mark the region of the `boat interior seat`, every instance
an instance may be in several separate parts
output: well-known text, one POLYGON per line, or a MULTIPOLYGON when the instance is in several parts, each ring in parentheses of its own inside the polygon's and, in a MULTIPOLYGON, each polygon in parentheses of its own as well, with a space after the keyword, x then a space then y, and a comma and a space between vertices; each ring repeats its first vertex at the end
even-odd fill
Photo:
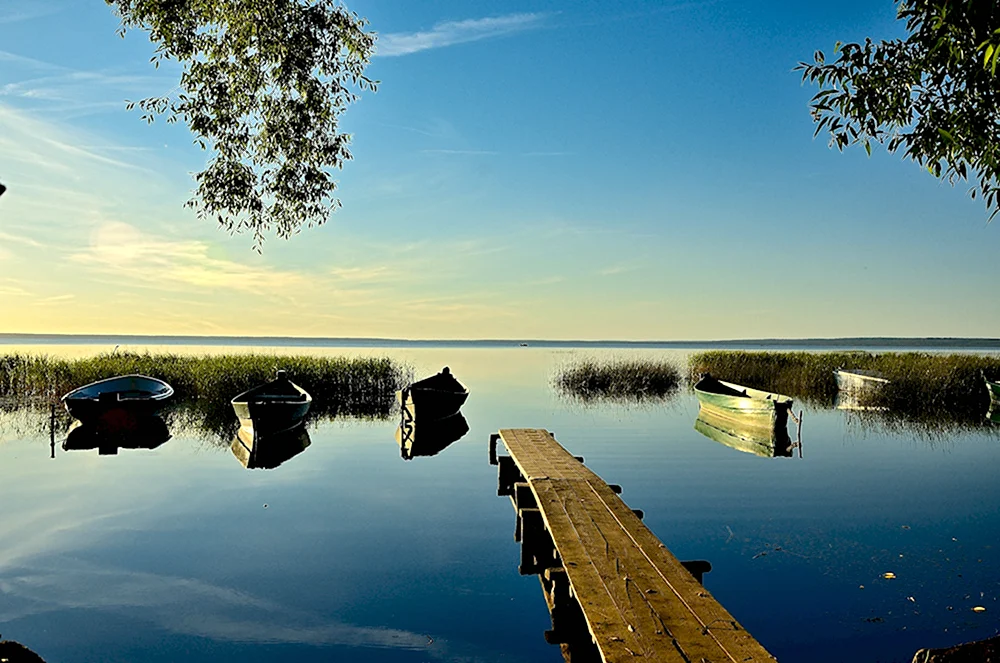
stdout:
POLYGON ((253 395, 249 400, 253 402, 280 401, 284 402, 293 401, 306 401, 306 395, 297 392, 293 394, 288 393, 280 394, 273 393, 267 394, 261 394, 253 395))

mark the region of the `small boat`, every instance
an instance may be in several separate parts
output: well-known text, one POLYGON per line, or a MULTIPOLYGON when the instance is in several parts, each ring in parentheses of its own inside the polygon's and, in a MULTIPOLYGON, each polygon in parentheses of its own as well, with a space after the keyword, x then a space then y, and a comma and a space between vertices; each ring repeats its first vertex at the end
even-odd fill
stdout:
POLYGON ((727 418, 718 417, 709 411, 702 409, 694 425, 695 430, 712 440, 739 451, 763 457, 791 457, 794 445, 785 427, 779 427, 766 430, 750 426, 741 426, 727 418))
POLYGON ((98 419, 112 410, 123 410, 134 416, 153 416, 174 392, 173 388, 163 380, 141 375, 127 375, 97 381, 78 388, 64 395, 61 400, 69 414, 83 422, 90 422, 98 419))
POLYGON ((407 415, 411 420, 428 421, 445 418, 457 413, 468 398, 469 390, 451 374, 450 369, 446 366, 437 374, 416 382, 397 392, 397 397, 404 412, 404 419, 407 415))
POLYGON ((857 394, 869 394, 880 389, 890 382, 883 374, 877 371, 858 369, 839 369, 834 371, 839 391, 857 394))
POLYGON ((303 389, 289 380, 286 371, 280 369, 275 380, 250 389, 232 399, 231 404, 240 422, 241 428, 249 429, 251 436, 270 435, 290 430, 302 424, 310 408, 312 397, 303 389))
POLYGON ((268 436, 255 435, 242 426, 230 445, 231 451, 238 461, 247 469, 273 469, 299 454, 311 445, 310 437, 304 426, 268 436))
POLYGON ((792 404, 792 398, 783 395, 772 393, 718 380, 707 373, 693 386, 702 411, 718 419, 731 422, 743 428, 765 431, 783 428, 787 425, 788 413, 792 404))
POLYGON ((119 449, 138 449, 149 450, 156 449, 171 438, 167 425, 160 416, 121 417, 113 415, 103 416, 94 421, 83 422, 79 421, 72 425, 62 446, 63 450, 72 451, 97 449, 99 455, 117 455, 119 449))
POLYGON ((400 426, 396 428, 395 437, 397 442, 400 446, 401 457, 405 460, 410 460, 416 456, 434 456, 464 436, 470 429, 468 422, 460 412, 451 416, 418 424, 413 421, 407 421, 405 415, 400 426))
POLYGON ((990 400, 993 405, 993 409, 1000 409, 1000 382, 991 381, 983 375, 990 398, 990 400))

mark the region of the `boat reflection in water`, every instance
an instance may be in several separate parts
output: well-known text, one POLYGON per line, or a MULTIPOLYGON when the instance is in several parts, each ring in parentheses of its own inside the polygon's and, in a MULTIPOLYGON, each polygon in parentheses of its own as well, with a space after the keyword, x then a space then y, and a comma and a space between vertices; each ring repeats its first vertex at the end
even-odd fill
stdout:
POLYGON ((409 417, 404 409, 400 426, 396 428, 395 437, 400 447, 401 457, 405 460, 410 460, 416 456, 434 456, 450 445, 463 437, 470 429, 466 418, 459 412, 446 418, 427 421, 423 421, 418 425, 417 421, 409 417))
POLYGON ((871 405, 867 404, 871 397, 870 394, 853 391, 838 391, 834 403, 835 408, 839 410, 850 411, 883 412, 888 410, 887 406, 871 405))
POLYGON ((794 448, 799 448, 801 457, 801 443, 792 441, 785 426, 766 428, 755 425, 742 426, 731 418, 720 417, 702 408, 694 425, 695 430, 712 440, 737 450, 763 457, 791 457, 794 448))
POLYGON ((116 455, 119 449, 156 449, 170 439, 171 435, 165 421, 160 416, 137 416, 123 409, 114 409, 107 412, 95 420, 85 423, 77 421, 72 426, 61 448, 68 451, 97 449, 100 455, 116 455))
POLYGON ((988 411, 986 417, 989 422, 996 424, 1000 424, 1000 404, 994 404, 988 411))
POLYGON ((232 442, 230 448, 233 454, 246 469, 274 469, 304 451, 312 443, 307 430, 301 426, 289 431, 271 434, 255 433, 252 427, 242 426, 232 442))

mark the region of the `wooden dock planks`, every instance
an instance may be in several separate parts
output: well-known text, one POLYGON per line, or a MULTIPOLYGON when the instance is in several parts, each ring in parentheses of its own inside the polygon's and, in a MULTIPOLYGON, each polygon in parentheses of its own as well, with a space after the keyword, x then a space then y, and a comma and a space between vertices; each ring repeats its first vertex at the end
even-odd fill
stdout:
POLYGON ((682 663, 744 663, 774 661, 773 657, 740 625, 682 565, 605 482, 560 445, 549 432, 538 429, 502 429, 499 435, 523 481, 529 485, 535 502, 531 506, 538 509, 570 585, 570 591, 579 603, 589 630, 604 662, 647 660, 682 663))

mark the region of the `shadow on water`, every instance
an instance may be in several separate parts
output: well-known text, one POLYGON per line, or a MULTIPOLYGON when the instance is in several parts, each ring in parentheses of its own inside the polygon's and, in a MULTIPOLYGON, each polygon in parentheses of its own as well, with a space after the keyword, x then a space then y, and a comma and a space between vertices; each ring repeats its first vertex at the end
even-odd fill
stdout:
POLYGON ((274 469, 301 453, 311 445, 311 439, 305 428, 301 426, 292 430, 270 435, 260 435, 247 428, 240 428, 230 445, 230 449, 236 459, 247 469, 274 469))
POLYGON ((85 423, 75 422, 71 425, 62 447, 64 451, 80 451, 97 449, 100 455, 117 455, 119 449, 139 449, 150 450, 158 448, 169 440, 171 435, 166 423, 161 417, 155 415, 139 417, 129 416, 118 411, 96 421, 85 423))
MULTIPOLYGON (((73 439, 68 449, 83 448, 77 440, 91 439, 97 432, 92 425, 82 425, 71 417, 62 407, 39 400, 4 398, 0 400, 0 440, 39 438, 64 439, 71 435, 73 439)), ((168 433, 161 443, 171 435, 196 439, 212 446, 229 448, 240 427, 228 397, 180 400, 171 403, 163 408, 156 419, 168 433)), ((336 402, 314 400, 306 423, 348 419, 367 421, 388 421, 394 412, 392 395, 382 390, 374 389, 360 393, 354 393, 351 398, 336 402)), ((129 432, 129 426, 136 427, 126 421, 116 427, 105 424, 101 434, 112 436, 106 447, 110 449, 115 437, 121 438, 124 443, 113 445, 118 448, 156 448, 148 446, 129 446, 147 444, 138 433, 129 432)), ((149 432, 149 422, 145 422, 145 433, 149 432)), ((100 448, 99 444, 85 448, 100 448)))
POLYGON ((468 422, 461 412, 441 419, 420 422, 408 416, 405 408, 403 407, 400 426, 396 427, 395 438, 400 447, 401 457, 405 460, 410 460, 418 456, 434 456, 466 435, 470 429, 468 422))
POLYGON ((791 457, 795 448, 801 449, 801 441, 793 442, 786 427, 782 426, 766 431, 757 427, 741 426, 730 419, 715 416, 711 412, 701 409, 694 425, 694 429, 709 439, 739 451, 763 457, 791 457))

